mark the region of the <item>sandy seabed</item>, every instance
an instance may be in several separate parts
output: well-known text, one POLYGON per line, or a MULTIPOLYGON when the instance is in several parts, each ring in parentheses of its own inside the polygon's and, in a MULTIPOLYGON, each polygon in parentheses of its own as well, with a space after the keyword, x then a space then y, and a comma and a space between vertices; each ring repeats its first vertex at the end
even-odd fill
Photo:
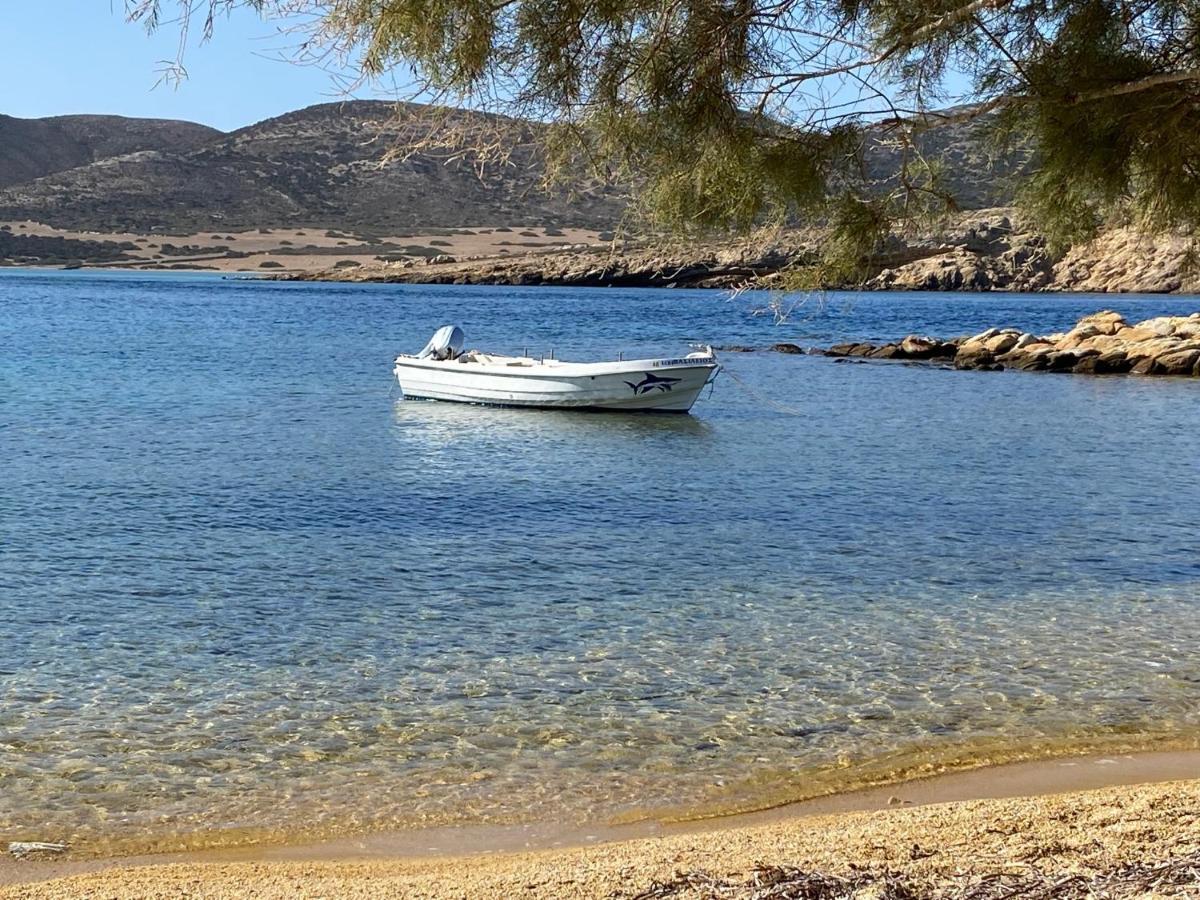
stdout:
POLYGON ((678 898, 769 898, 1054 897, 1200 897, 1200 779, 1023 798, 964 801, 792 819, 559 850, 419 859, 361 859, 194 863, 111 867, 86 874, 0 888, 0 898, 29 900, 81 898, 678 898))

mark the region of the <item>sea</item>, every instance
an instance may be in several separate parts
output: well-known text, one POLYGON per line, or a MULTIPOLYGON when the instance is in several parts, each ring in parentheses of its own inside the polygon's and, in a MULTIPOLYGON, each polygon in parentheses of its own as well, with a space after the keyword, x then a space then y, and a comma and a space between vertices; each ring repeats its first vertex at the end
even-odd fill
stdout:
POLYGON ((769 806, 855 786, 991 762, 1099 749, 1195 746, 1200 718, 1200 380, 953 371, 940 366, 851 362, 765 350, 782 341, 806 347, 923 333, 947 337, 1004 325, 1050 333, 1104 307, 1135 319, 1200 310, 1200 297, 842 292, 796 297, 700 291, 320 284, 221 279, 218 275, 9 271, 0 284, 0 836, 70 840, 81 848, 166 849, 441 825, 525 822, 603 823, 680 818, 769 806), (402 400, 390 364, 449 322, 464 328, 470 348, 583 360, 683 355, 692 343, 758 349, 718 352, 724 371, 689 415, 541 412, 402 400))

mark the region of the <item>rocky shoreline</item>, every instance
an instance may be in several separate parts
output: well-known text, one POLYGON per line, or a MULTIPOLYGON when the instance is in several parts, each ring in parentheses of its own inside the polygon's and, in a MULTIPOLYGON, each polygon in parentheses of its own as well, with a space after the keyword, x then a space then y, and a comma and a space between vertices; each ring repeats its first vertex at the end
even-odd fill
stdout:
POLYGON ((815 352, 831 357, 952 363, 955 369, 1000 371, 1004 369, 1101 375, 1120 374, 1200 377, 1200 311, 1187 316, 1157 317, 1130 325, 1120 313, 1106 310, 1083 317, 1069 332, 1039 336, 1013 328, 992 328, 976 335, 946 340, 911 334, 900 341, 878 345, 867 343, 843 343, 815 352))
MULTIPOLYGON (((1192 236, 1179 233, 1145 234, 1131 227, 1109 227, 1089 243, 1056 256, 1043 237, 1012 208, 997 208, 963 213, 926 231, 888 235, 866 265, 867 276, 859 283, 836 285, 843 289, 909 291, 1113 292, 1160 293, 1200 292, 1200 271, 1189 264, 1192 236)), ((784 230, 744 240, 720 243, 572 244, 516 255, 457 256, 445 254, 423 259, 392 259, 361 266, 275 276, 281 279, 426 284, 591 287, 640 287, 772 289, 786 284, 785 273, 816 263, 827 235, 822 228, 784 230)))
POLYGON ((806 348, 788 341, 761 347, 722 344, 713 348, 719 352, 742 353, 763 350, 776 353, 824 356, 847 361, 895 361, 924 364, 936 364, 962 370, 1001 371, 1007 369, 1023 371, 1101 375, 1200 376, 1200 311, 1186 316, 1163 316, 1129 324, 1119 312, 1104 310, 1081 318, 1069 331, 1040 336, 1014 328, 991 328, 976 335, 942 338, 911 334, 898 341, 884 343, 846 342, 830 346, 806 348))

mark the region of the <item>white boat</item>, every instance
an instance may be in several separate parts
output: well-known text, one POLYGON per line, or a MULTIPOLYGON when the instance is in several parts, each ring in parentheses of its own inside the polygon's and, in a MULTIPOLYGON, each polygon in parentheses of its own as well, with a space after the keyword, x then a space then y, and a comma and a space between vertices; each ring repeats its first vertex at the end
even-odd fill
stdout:
POLYGON ((687 412, 719 368, 711 347, 679 358, 629 360, 589 363, 572 363, 552 358, 512 357, 486 353, 476 350, 462 351, 464 334, 456 325, 442 327, 419 354, 397 356, 394 371, 405 398, 438 400, 511 407, 622 410, 645 410, 687 412))

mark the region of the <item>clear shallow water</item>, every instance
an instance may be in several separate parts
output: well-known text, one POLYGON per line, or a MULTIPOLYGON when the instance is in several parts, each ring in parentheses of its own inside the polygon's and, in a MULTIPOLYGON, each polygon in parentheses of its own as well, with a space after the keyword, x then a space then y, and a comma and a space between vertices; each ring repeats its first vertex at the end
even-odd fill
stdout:
POLYGON ((766 404, 726 377, 689 418, 537 413, 398 401, 388 362, 448 320, 464 325, 470 342, 500 351, 556 347, 561 357, 678 352, 687 340, 758 345, 964 333, 1004 323, 1048 332, 1106 305, 1137 318, 1200 308, 1197 298, 898 295, 835 296, 779 326, 712 292, 287 285, 179 277, 17 273, 0 276, 0 452, 0 833, 134 842, 222 840, 214 831, 293 831, 529 818, 595 819, 777 801, 889 771, 1102 741, 1192 740, 1200 729, 1199 382, 939 371, 766 354, 727 354, 723 362, 766 404))

